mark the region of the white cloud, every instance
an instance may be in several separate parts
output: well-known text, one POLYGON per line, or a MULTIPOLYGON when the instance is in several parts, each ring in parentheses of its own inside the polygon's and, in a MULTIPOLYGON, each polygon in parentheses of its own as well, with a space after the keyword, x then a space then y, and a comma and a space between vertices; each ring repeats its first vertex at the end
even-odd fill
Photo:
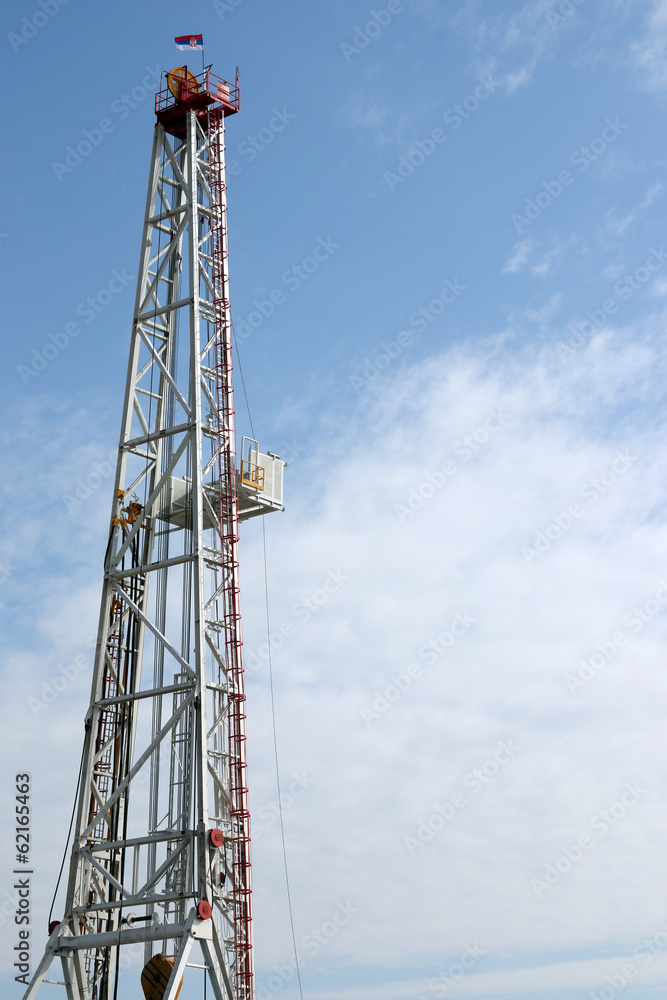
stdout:
POLYGON ((659 197, 662 193, 664 186, 662 182, 658 181, 651 185, 647 191, 645 196, 639 207, 640 209, 644 209, 651 205, 657 197, 659 197))
MULTIPOLYGON (((578 995, 581 990, 597 991, 610 988, 606 977, 612 977, 622 993, 625 976, 622 971, 623 966, 632 968, 631 979, 626 981, 628 985, 647 987, 662 987, 667 973, 667 956, 659 954, 659 945, 654 944, 658 949, 652 960, 640 959, 633 953, 586 961, 574 961, 538 967, 520 967, 480 974, 475 968, 460 978, 457 967, 448 988, 463 997, 522 997, 551 996, 556 989, 560 995, 578 995)), ((405 982, 390 980, 378 986, 308 990, 314 1000, 332 1000, 336 995, 346 1000, 406 1000, 419 994, 434 997, 438 995, 430 985, 430 978, 405 982)), ((666 920, 656 930, 662 941, 666 920)))
POLYGON ((525 267, 533 251, 533 242, 531 237, 514 244, 513 252, 503 266, 502 272, 513 274, 517 273, 525 267))
POLYGON ((490 73, 502 80, 506 92, 509 96, 529 84, 537 67, 543 59, 552 57, 557 51, 561 40, 567 28, 577 26, 581 13, 574 5, 564 17, 558 13, 552 0, 532 0, 523 5, 517 13, 509 14, 498 5, 494 11, 494 17, 482 17, 476 5, 468 5, 452 19, 454 23, 464 25, 474 40, 476 52, 475 63, 475 73, 490 73))
POLYGON ((572 236, 566 240, 556 240, 550 250, 540 256, 531 264, 531 260, 538 251, 539 244, 535 244, 530 236, 515 244, 513 248, 513 252, 503 266, 502 272, 513 274, 518 273, 523 270, 529 268, 531 274, 540 277, 545 277, 555 271, 562 258, 564 253, 576 243, 576 237, 572 236))
POLYGON ((413 11, 427 19, 434 29, 446 27, 450 31, 466 32, 474 49, 473 70, 475 75, 490 73, 502 81, 506 93, 510 96, 530 83, 540 63, 555 56, 567 33, 584 23, 593 25, 591 35, 569 57, 573 64, 594 66, 607 58, 606 21, 611 18, 621 24, 626 16, 639 12, 644 18, 640 37, 629 43, 629 57, 622 62, 630 66, 641 88, 655 92, 664 92, 667 87, 667 0, 653 0, 648 4, 641 5, 625 2, 614 2, 597 9, 589 3, 558 3, 553 0, 530 0, 515 13, 509 13, 498 4, 491 16, 488 7, 483 8, 473 2, 462 5, 454 11, 431 0, 427 3, 413 0, 413 11))
POLYGON ((556 261, 558 260, 560 255, 558 250, 554 249, 541 257, 532 268, 531 272, 535 275, 542 277, 548 276, 554 270, 556 261))
POLYGON ((637 220, 640 213, 651 206, 656 199, 660 197, 664 186, 662 182, 658 181, 649 186, 644 197, 635 207, 624 212, 620 212, 617 206, 611 206, 604 212, 605 230, 615 236, 623 237, 637 220))
POLYGON ((531 273, 540 277, 544 277, 554 272, 557 268, 565 252, 571 249, 577 242, 577 237, 573 235, 566 240, 555 241, 554 245, 551 250, 542 255, 531 268, 531 273))
POLYGON ((616 236, 623 236, 636 220, 636 214, 631 211, 619 217, 616 207, 612 207, 604 213, 606 230, 616 236))
POLYGON ((409 116, 403 113, 397 113, 396 109, 373 100, 367 100, 360 97, 350 99, 340 113, 340 119, 346 127, 358 129, 372 137, 372 142, 375 147, 383 147, 389 145, 398 145, 404 141, 406 130, 409 123, 409 116))
MULTIPOLYGON (((436 974, 467 941, 476 940, 493 955, 540 953, 539 965, 566 948, 633 947, 640 935, 661 926, 662 909, 651 893, 652 868, 660 863, 661 779, 652 744, 661 731, 661 705, 653 703, 665 615, 654 618, 574 697, 565 680, 620 628, 633 607, 652 598, 663 574, 667 535, 662 523, 665 489, 655 456, 664 416, 647 417, 660 393, 659 352, 635 330, 617 341, 599 340, 564 367, 550 350, 508 359, 490 347, 488 362, 455 351, 393 379, 341 433, 330 457, 328 481, 310 495, 307 474, 292 486, 292 510, 270 526, 274 623, 291 620, 294 603, 331 568, 340 568, 350 580, 277 654, 284 771, 311 767, 317 783, 288 819, 299 934, 323 919, 336 898, 351 898, 361 911, 349 933, 338 935, 320 962, 344 961, 388 969, 413 963, 436 974), (648 795, 620 827, 598 842, 583 862, 540 900, 530 883, 618 797, 627 781, 645 781, 648 795), (464 776, 491 756, 500 738, 520 744, 522 754, 412 857, 403 844, 442 802, 465 790, 464 776), (420 649, 445 629, 457 611, 477 618, 474 627, 432 665, 420 657, 420 649), (398 701, 365 725, 359 710, 371 708, 413 661, 424 673, 398 701), (556 539, 528 564, 523 553, 546 531, 556 539), (457 468, 440 487, 436 473, 447 459, 457 468), (619 917, 612 929, 602 919, 613 897, 619 917), (483 424, 498 409, 507 417, 491 432, 483 424), (609 472, 620 453, 629 452, 626 471, 609 472), (568 526, 559 530, 572 503, 582 507, 568 526), (422 411, 406 407, 388 394, 420 403, 422 411), (374 432, 355 442, 358 423, 374 432), (639 917, 629 908, 639 901, 647 902, 639 917)), ((287 942, 277 943, 263 908, 278 888, 278 843, 263 838, 257 853, 263 875, 257 884, 258 938, 269 962, 288 958, 287 942), (274 868, 274 889, 264 880, 274 868)), ((573 990, 593 981, 572 966, 565 977, 573 990)), ((271 777, 256 773, 258 801, 270 794, 271 777)), ((248 620, 259 620, 259 598, 249 594, 248 620)), ((258 676, 249 695, 249 706, 262 687, 258 676)), ((255 724, 258 735, 266 708, 261 706, 255 724)), ((549 980, 534 972, 535 989, 549 980)))
POLYGON ((632 43, 630 47, 633 67, 643 87, 651 91, 663 92, 667 87, 667 0, 654 0, 646 17, 644 34, 640 39, 632 43))
POLYGON ((562 301, 562 293, 554 293, 539 309, 523 308, 522 315, 531 322, 539 323, 544 328, 550 324, 559 311, 562 301))

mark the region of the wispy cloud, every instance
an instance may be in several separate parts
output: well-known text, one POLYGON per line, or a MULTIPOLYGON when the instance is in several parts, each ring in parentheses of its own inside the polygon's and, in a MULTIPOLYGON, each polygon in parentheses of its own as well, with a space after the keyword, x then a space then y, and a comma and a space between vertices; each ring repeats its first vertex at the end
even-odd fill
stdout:
POLYGON ((565 252, 576 243, 576 237, 572 236, 565 240, 556 240, 550 250, 538 256, 539 246, 531 236, 514 244, 513 251, 503 266, 502 273, 515 274, 528 269, 532 275, 543 278, 555 271, 565 252))
POLYGON ((667 278, 661 277, 663 278, 657 278, 653 286, 652 290, 652 294, 656 297, 664 297, 667 293, 667 278))
POLYGON ((550 324, 559 311, 562 303, 562 293, 555 293, 547 300, 541 308, 537 309, 525 308, 522 313, 529 321, 538 323, 544 328, 550 324))
MULTIPOLYGON (((577 961, 566 961, 536 967, 518 965, 500 970, 489 971, 475 969, 451 978, 450 987, 454 996, 491 998, 522 997, 528 998, 551 997, 557 991, 559 996, 576 998, 585 989, 592 998, 614 997, 630 985, 636 988, 659 989, 663 986, 667 969, 667 956, 661 943, 664 938, 667 919, 656 925, 648 943, 638 938, 636 945, 642 954, 639 959, 636 950, 625 954, 619 952, 612 957, 577 961), (626 975, 621 971, 625 965, 626 975), (630 980, 626 977, 630 969, 630 980)), ((329 989, 315 988, 310 990, 313 1000, 379 1000, 407 1000, 418 995, 430 997, 434 1000, 445 995, 433 988, 436 976, 421 979, 405 980, 390 979, 380 985, 329 989)))
POLYGON ((550 251, 541 256, 539 260, 531 267, 531 272, 535 275, 541 277, 545 277, 554 271, 557 263, 559 261, 563 251, 563 246, 561 245, 555 247, 550 251))
POLYGON ((643 200, 638 207, 642 210, 648 207, 661 195, 664 188, 663 182, 657 181, 649 187, 643 200))
MULTIPOLYGON (((598 942, 609 868, 600 855, 588 857, 554 893, 528 904, 529 880, 577 834, 594 810, 614 800, 617 782, 642 777, 651 794, 639 817, 609 839, 616 869, 629 873, 613 886, 622 913, 636 893, 649 893, 664 812, 652 791, 660 785, 659 765, 641 733, 660 725, 660 704, 651 705, 652 670, 658 666, 665 623, 659 616, 629 643, 576 706, 562 679, 605 633, 629 628, 622 619, 639 602, 651 597, 663 573, 665 487, 656 454, 666 416, 661 402, 663 334, 659 323, 594 338, 565 365, 551 348, 508 353, 501 340, 449 352, 376 383, 356 413, 341 414, 327 462, 331 485, 310 498, 309 473, 292 486, 295 506, 269 530, 276 621, 334 558, 351 580, 276 659, 284 690, 280 699, 289 768, 306 752, 319 779, 290 832, 297 858, 294 880, 302 889, 303 921, 315 924, 314 900, 355 888, 366 900, 354 934, 331 943, 337 954, 360 963, 428 967, 435 977, 467 939, 514 954, 535 947, 552 954, 576 940, 581 948, 598 942), (401 837, 458 789, 463 777, 508 735, 525 749, 487 796, 473 800, 423 851, 406 860, 401 837), (391 691, 413 662, 423 669, 399 703, 368 728, 358 714, 377 692, 391 691), (424 658, 430 646, 461 610, 476 618, 476 626, 432 665, 424 658), (528 567, 520 553, 548 529, 548 552, 528 567), (337 817, 354 807, 356 846, 342 842, 337 817), (386 915, 394 905, 415 911, 419 899, 420 916, 399 930, 386 915), (585 511, 566 532, 554 520, 575 503, 585 511), (620 478, 611 472, 620 448, 635 458, 620 478), (497 434, 487 430, 483 421, 499 409, 506 418, 497 434), (340 862, 334 874, 321 861, 336 845, 340 862), (305 684, 309 718, 293 715, 305 684), (442 892, 456 900, 456 916, 442 913, 442 892), (629 762, 623 748, 636 738, 643 748, 629 762), (398 781, 406 790, 399 803, 386 793, 398 781), (563 772, 576 773, 576 788, 562 789, 563 772), (404 878, 387 885, 386 870, 402 870, 404 878), (340 749, 334 767, 328 756, 332 739, 340 749), (588 751, 598 744, 607 747, 604 760, 588 751), (651 859, 637 844, 652 843, 657 836, 651 859), (395 505, 411 513, 397 519, 395 505)), ((617 931, 619 954, 663 915, 656 899, 640 917, 628 917, 617 931)), ((594 981, 573 965, 561 973, 574 990, 594 981)), ((282 960, 267 923, 260 918, 268 962, 282 960)), ((555 296, 533 318, 548 328, 559 305, 555 296)), ((260 593, 246 592, 248 621, 258 620, 260 593)), ((476 989, 504 991, 501 981, 479 980, 476 989)), ((535 989, 543 990, 549 974, 533 972, 535 989)), ((261 558, 251 541, 248 561, 261 558)), ((262 733, 263 703, 254 726, 262 733)))
POLYGON ((633 210, 619 216, 616 207, 611 207, 604 214, 605 223, 604 223, 606 231, 616 236, 622 236, 628 231, 635 221, 637 217, 633 210))
POLYGON ((410 116, 404 113, 396 113, 396 109, 372 99, 368 99, 357 96, 349 99, 339 113, 339 119, 345 127, 359 130, 366 135, 370 135, 372 144, 378 148, 390 145, 400 145, 405 139, 407 129, 410 122, 410 116))
MULTIPOLYGON (((582 12, 577 5, 557 5, 551 0, 532 0, 523 5, 517 13, 510 14, 498 5, 491 16, 488 6, 483 13, 477 4, 469 3, 449 16, 450 26, 467 33, 472 41, 475 54, 473 60, 475 74, 491 73, 502 80, 506 94, 511 95, 529 84, 540 62, 555 55, 566 31, 580 23, 582 12)), ((437 27, 447 17, 442 9, 437 20, 430 4, 426 14, 437 27)))
POLYGON ((522 270, 527 264, 531 256, 533 249, 533 241, 530 237, 515 243, 512 253, 503 266, 502 271, 504 273, 516 274, 522 270))
POLYGON ((642 86, 649 91, 662 92, 667 91, 667 0, 654 0, 646 16, 644 31, 641 37, 630 45, 631 63, 642 86))

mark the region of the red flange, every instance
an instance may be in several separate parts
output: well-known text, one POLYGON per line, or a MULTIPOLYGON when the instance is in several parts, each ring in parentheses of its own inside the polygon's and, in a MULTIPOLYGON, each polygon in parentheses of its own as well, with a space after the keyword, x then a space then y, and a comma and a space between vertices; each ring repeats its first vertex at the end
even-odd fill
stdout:
POLYGON ((53 933, 54 929, 61 923, 61 921, 55 920, 50 922, 48 926, 48 930, 49 936, 53 933))
POLYGON ((198 914, 200 918, 206 920, 211 918, 212 912, 212 908, 210 902, 203 900, 198 903, 197 910, 198 914))
POLYGON ((210 831, 210 840, 213 847, 218 848, 222 848, 224 841, 224 834, 219 828, 215 828, 210 831))

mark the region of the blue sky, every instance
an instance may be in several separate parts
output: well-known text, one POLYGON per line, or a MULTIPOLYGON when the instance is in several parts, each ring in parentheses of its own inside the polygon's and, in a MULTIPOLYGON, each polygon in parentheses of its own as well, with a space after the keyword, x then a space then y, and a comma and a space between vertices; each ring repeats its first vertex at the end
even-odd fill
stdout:
MULTIPOLYGON (((287 457, 286 512, 267 520, 279 735, 296 932, 307 1000, 430 1000, 449 995, 516 999, 654 997, 667 985, 667 909, 661 895, 666 822, 664 744, 667 543, 663 450, 667 264, 664 120, 667 95, 667 3, 663 0, 407 0, 377 3, 238 0, 85 4, 79 0, 8 0, 2 5, 4 177, 0 237, 4 281, 2 398, 3 530, 0 537, 2 806, 0 980, 8 997, 21 995, 10 970, 13 774, 33 774, 35 953, 39 950, 69 817, 88 695, 91 633, 96 622, 152 135, 155 77, 182 61, 173 36, 202 31, 213 70, 230 79, 240 69, 242 112, 228 122, 231 294, 251 412, 261 445, 287 457), (47 708, 34 704, 62 676, 72 678, 47 708)), ((248 524, 242 542, 257 969, 259 1000, 296 997, 277 827, 265 650, 261 534, 248 524)), ((127 998, 140 997, 137 964, 123 973, 127 998)))

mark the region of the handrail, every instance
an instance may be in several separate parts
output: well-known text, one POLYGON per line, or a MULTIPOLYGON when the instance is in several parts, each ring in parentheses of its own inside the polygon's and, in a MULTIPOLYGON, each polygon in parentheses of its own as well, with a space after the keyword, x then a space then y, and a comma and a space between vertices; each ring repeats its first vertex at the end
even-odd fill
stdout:
MULTIPOLYGON (((238 84, 229 82, 213 73, 208 65, 200 74, 192 74, 193 80, 191 85, 185 77, 180 98, 173 95, 166 82, 169 75, 172 71, 164 71, 162 75, 165 85, 155 96, 155 110, 156 114, 178 105, 185 105, 193 103, 227 107, 231 111, 238 111, 240 106, 240 92, 238 84)), ((181 68, 187 71, 187 65, 181 68)))

